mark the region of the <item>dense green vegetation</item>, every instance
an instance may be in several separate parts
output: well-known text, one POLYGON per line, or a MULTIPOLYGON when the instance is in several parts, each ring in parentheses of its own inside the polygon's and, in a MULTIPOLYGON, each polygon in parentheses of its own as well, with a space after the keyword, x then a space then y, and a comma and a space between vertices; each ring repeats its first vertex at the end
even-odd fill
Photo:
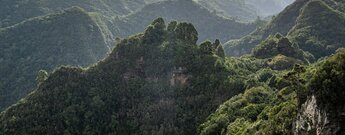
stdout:
POLYGON ((164 21, 159 18, 146 28, 145 32, 122 40, 106 59, 87 69, 67 67, 63 67, 55 71, 45 80, 45 73, 39 75, 38 80, 43 80, 35 91, 15 105, 9 108, 1 114, 0 132, 4 134, 114 134, 195 134, 196 128, 217 106, 234 95, 243 91, 247 85, 245 76, 262 67, 262 62, 245 58, 240 60, 233 58, 225 58, 219 41, 212 43, 208 41, 197 47, 198 34, 192 24, 172 22, 166 27, 164 21))
POLYGON ((258 58, 270 58, 275 56, 279 54, 285 55, 286 56, 304 60, 303 59, 303 51, 298 48, 297 47, 297 46, 292 44, 289 40, 289 39, 279 34, 274 35, 276 36, 271 36, 258 45, 253 49, 253 56, 257 57, 258 58))
POLYGON ((250 34, 239 39, 233 40, 231 40, 224 44, 224 48, 227 55, 230 56, 240 56, 245 54, 249 54, 254 47, 262 41, 266 39, 269 35, 273 35, 277 33, 281 33, 284 37, 295 24, 296 20, 300 13, 300 11, 303 7, 309 0, 297 0, 292 4, 287 7, 281 12, 276 16, 272 18, 272 19, 268 24, 264 26, 259 28, 250 34))
POLYGON ((200 0, 161 0, 127 1, 123 0, 73 1, 26 0, 22 1, 4 1, 0 9, 0 28, 0 111, 0 135, 44 134, 89 135, 109 134, 114 135, 236 135, 276 135, 345 134, 344 101, 345 73, 345 39, 345 13, 343 0, 297 0, 266 24, 259 18, 253 23, 244 24, 237 21, 236 14, 243 20, 255 18, 254 14, 274 13, 278 5, 285 5, 284 1, 260 0, 231 0, 227 1, 221 0, 210 1, 200 0), (237 40, 231 40, 223 46, 221 42, 248 34, 257 27, 254 32, 237 40), (258 7, 265 7, 265 10, 253 11, 258 7), (71 6, 78 6, 57 12, 71 6), (241 57, 229 57, 225 55, 233 55, 241 57))
POLYGON ((339 48, 344 47, 345 39, 345 14, 337 11, 327 5, 321 1, 312 1, 307 4, 302 11, 298 19, 296 24, 293 29, 289 32, 289 36, 293 42, 297 43, 300 47, 302 49, 311 53, 317 58, 328 56, 333 53, 339 48))
POLYGON ((316 59, 329 55, 335 52, 339 48, 344 47, 343 43, 345 30, 344 23, 344 13, 341 9, 345 4, 342 0, 337 2, 330 0, 320 0, 316 1, 308 0, 301 0, 295 2, 289 6, 272 20, 271 22, 262 28, 258 29, 249 35, 237 40, 232 40, 226 43, 224 46, 227 55, 238 56, 250 53, 250 50, 254 48, 258 44, 269 36, 278 33, 288 37, 299 46, 302 50, 307 52, 313 54, 316 59), (331 26, 328 24, 332 24, 331 26))
MULTIPOLYGON (((344 81, 344 70, 345 70, 344 66, 345 50, 341 49, 336 52, 338 53, 333 56, 332 56, 327 60, 321 64, 319 68, 315 71, 315 74, 310 83, 309 87, 310 87, 308 92, 309 94, 313 94, 319 99, 318 103, 321 107, 326 108, 331 112, 340 110, 338 111, 341 113, 341 110, 345 109, 343 105, 344 101, 344 98, 343 98, 345 94, 343 89, 345 84, 344 81)), ((335 116, 332 116, 333 119, 336 119, 343 114, 336 113, 335 116)), ((338 119, 337 121, 341 122, 341 118, 340 120, 338 119)))
POLYGON ((256 75, 259 81, 262 75, 266 76, 263 82, 256 85, 248 89, 243 93, 233 97, 221 105, 216 112, 210 115, 205 123, 201 124, 198 130, 198 133, 204 135, 213 135, 256 134, 294 134, 293 129, 294 120, 296 119, 298 108, 305 101, 308 96, 315 95, 318 100, 319 106, 327 111, 329 119, 331 125, 338 125, 335 127, 330 127, 333 131, 334 134, 341 134, 344 132, 342 115, 344 108, 343 104, 344 102, 344 66, 345 50, 341 49, 333 56, 308 67, 297 65, 290 71, 279 72, 265 71, 261 71, 256 75), (332 129, 334 128, 341 128, 339 129, 332 129))
POLYGON ((86 66, 96 62, 104 57, 113 43, 108 41, 101 29, 86 12, 79 8, 72 8, 63 12, 42 17, 34 18, 13 26, 2 29, 0 29, 0 110, 1 110, 16 102, 30 92, 36 85, 35 79, 39 70, 43 69, 49 72, 58 66, 63 65, 73 65, 86 66))
POLYGON ((250 53, 251 50, 263 40, 267 38, 268 36, 273 34, 280 33, 287 36, 291 40, 299 46, 302 50, 312 54, 316 59, 329 55, 333 53, 339 48, 343 47, 345 29, 344 25, 345 21, 344 16, 345 16, 340 7, 342 7, 345 3, 342 1, 338 1, 335 5, 334 1, 326 0, 310 1, 312 0, 301 0, 295 2, 289 6, 276 17, 268 24, 262 28, 258 29, 249 35, 237 40, 232 40, 228 42, 224 45, 225 50, 227 55, 239 56, 250 53), (328 24, 332 24, 331 26, 328 24))
POLYGON ((314 61, 315 58, 310 54, 305 52, 298 48, 299 47, 295 44, 291 43, 289 39, 279 34, 277 34, 273 36, 269 36, 266 40, 263 41, 253 49, 252 54, 254 57, 262 59, 268 59, 267 64, 267 65, 273 69, 278 70, 283 70, 292 68, 295 64, 308 64, 314 61))
MULTIPOLYGON (((296 59, 300 58, 302 52, 293 46, 288 39, 278 34, 263 42, 255 51, 265 51, 265 46, 271 46, 277 52, 267 56, 256 55, 237 58, 225 57, 221 44, 217 39, 214 43, 207 41, 197 45, 198 35, 196 29, 189 23, 170 22, 167 27, 162 18, 158 18, 149 25, 144 32, 121 40, 109 56, 95 65, 87 68, 62 67, 50 74, 41 70, 37 76, 38 86, 36 90, 23 99, 0 114, 0 134, 7 134, 200 134, 204 135, 227 134, 292 134, 293 123, 297 115, 298 108, 310 94, 316 94, 322 104, 326 107, 337 105, 341 106, 338 101, 342 101, 343 91, 343 80, 338 78, 343 77, 343 59, 345 51, 341 50, 333 57, 309 66, 296 65, 290 70, 277 71, 266 63, 268 58, 285 56, 296 59), (282 43, 289 49, 285 51, 279 50, 282 43), (325 100, 331 98, 335 100, 325 100)), ((331 118, 337 118, 340 114, 331 118)))

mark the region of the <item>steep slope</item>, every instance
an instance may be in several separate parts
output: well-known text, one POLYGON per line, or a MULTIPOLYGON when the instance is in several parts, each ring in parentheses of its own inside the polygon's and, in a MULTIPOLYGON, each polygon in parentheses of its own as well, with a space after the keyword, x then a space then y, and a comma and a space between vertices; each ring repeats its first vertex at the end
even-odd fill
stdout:
POLYGON ((344 71, 345 50, 341 49, 333 56, 325 60, 310 66, 304 66, 296 65, 293 70, 286 72, 272 72, 265 82, 254 85, 243 93, 233 97, 220 106, 215 113, 211 114, 204 123, 199 126, 198 133, 202 135, 212 135, 219 134, 223 135, 244 134, 265 134, 272 135, 277 134, 320 135, 331 135, 344 134, 345 128, 344 123, 345 119, 344 114, 345 109, 344 104, 344 71))
POLYGON ((268 25, 261 29, 256 30, 255 32, 240 39, 227 42, 224 47, 227 55, 239 56, 241 55, 250 53, 250 50, 256 46, 260 42, 269 36, 278 33, 285 35, 298 44, 300 48, 314 55, 315 58, 319 58, 334 53, 337 48, 344 47, 341 44, 343 40, 345 26, 344 25, 344 14, 341 10, 340 6, 341 7, 345 4, 343 1, 323 0, 316 1, 310 0, 299 0, 289 6, 269 23, 268 25))
POLYGON ((289 31, 295 24, 296 20, 299 15, 302 8, 309 0, 297 0, 292 4, 287 7, 280 13, 275 17, 265 26, 261 28, 259 28, 250 34, 239 39, 235 40, 231 40, 224 44, 224 48, 227 55, 234 56, 239 56, 250 53, 252 48, 253 48, 258 44, 265 39, 270 35, 274 35, 277 33, 279 33, 285 36, 289 31))
POLYGON ((326 135, 331 134, 345 134, 345 108, 344 103, 345 101, 343 97, 345 96, 344 87, 345 82, 344 81, 345 77, 344 74, 345 70, 344 66, 345 62, 345 49, 340 49, 342 50, 338 50, 336 54, 320 64, 312 78, 309 85, 304 98, 301 100, 298 115, 294 129, 296 129, 295 133, 304 135, 311 134, 322 134, 326 135))
POLYGON ((12 25, 33 17, 44 15, 68 8, 74 6, 78 6, 83 8, 89 12, 98 12, 108 16, 123 15, 128 14, 132 12, 137 10, 145 5, 145 2, 141 0, 129 0, 131 1, 123 0, 72 0, 74 1, 66 0, 25 0, 26 1, 20 0, 1 0, 0 11, 0 28, 12 25))
POLYGON ((197 3, 203 6, 213 12, 217 13, 217 15, 222 16, 228 18, 235 18, 242 21, 253 21, 257 18, 258 14, 257 14, 255 9, 254 9, 242 0, 200 0, 195 0, 197 3))
POLYGON ((151 23, 144 32, 122 40, 108 57, 94 66, 87 69, 67 67, 63 67, 53 73, 37 87, 35 91, 16 104, 0 114, 0 134, 145 134, 165 134, 170 135, 183 134, 188 135, 196 133, 196 126, 200 123, 220 104, 227 99, 243 90, 246 85, 244 76, 252 73, 262 66, 260 63, 244 59, 223 58, 224 52, 218 40, 214 43, 207 41, 198 46, 196 42, 198 38, 196 29, 191 24, 171 22, 166 28, 163 20, 160 18, 151 23))
POLYGON ((344 13, 345 11, 345 5, 344 1, 340 0, 323 0, 323 2, 324 2, 329 6, 336 10, 344 13))
POLYGON ((226 19, 218 16, 205 8, 196 3, 191 0, 173 0, 171 1, 166 1, 150 4, 146 6, 141 10, 135 13, 129 15, 123 18, 118 18, 113 21, 115 24, 113 29, 114 35, 120 35, 124 37, 141 31, 150 23, 150 21, 158 17, 162 17, 167 20, 172 21, 170 20, 184 21, 189 22, 194 24, 199 33, 200 42, 201 41, 208 39, 212 40, 219 39, 223 42, 231 39, 238 38, 249 33, 254 30, 256 26, 253 24, 245 24, 237 22, 233 20, 226 19))
POLYGON ((255 10, 259 16, 269 16, 277 14, 283 10, 286 6, 294 2, 296 0, 244 0, 246 4, 251 6, 254 7, 255 10))
POLYGON ((107 40, 102 31, 89 15, 82 9, 75 7, 63 12, 42 17, 34 18, 25 21, 10 27, 0 29, 0 111, 27 94, 34 88, 36 83, 35 80, 36 75, 40 69, 51 71, 58 66, 63 64, 72 65, 78 65, 85 66, 96 62, 105 56, 108 51, 111 44, 107 40))
POLYGON ((327 5, 321 1, 313 1, 308 3, 303 10, 298 18, 295 26, 291 30, 288 35, 290 38, 300 46, 300 48, 311 53, 317 58, 328 56, 335 52, 338 48, 345 47, 344 42, 345 44, 345 14, 337 11, 327 5))
POLYGON ((155 1, 147 2, 149 1, 135 0, 128 1, 122 0, 100 0, 92 1, 88 0, 68 1, 64 0, 60 1, 46 0, 41 1, 33 0, 24 1, 14 0, 4 0, 0 6, 0 27, 6 27, 20 22, 29 18, 56 12, 72 6, 77 6, 83 8, 88 12, 92 12, 102 17, 97 19, 100 23, 104 23, 104 26, 109 28, 114 35, 122 38, 143 31, 150 21, 158 17, 163 17, 168 20, 188 21, 196 25, 197 28, 200 33, 200 39, 204 40, 208 38, 212 40, 218 38, 223 42, 236 38, 242 37, 255 29, 255 24, 245 24, 237 22, 236 21, 217 16, 217 13, 212 13, 205 8, 191 0, 185 1, 187 0, 155 1))
POLYGON ((221 16, 223 16, 227 18, 235 18, 242 21, 253 21, 257 19, 257 16, 265 17, 270 16, 277 14, 283 10, 287 5, 291 4, 295 0, 278 0, 280 1, 274 0, 194 0, 194 1, 210 10, 211 11, 216 13, 221 16))

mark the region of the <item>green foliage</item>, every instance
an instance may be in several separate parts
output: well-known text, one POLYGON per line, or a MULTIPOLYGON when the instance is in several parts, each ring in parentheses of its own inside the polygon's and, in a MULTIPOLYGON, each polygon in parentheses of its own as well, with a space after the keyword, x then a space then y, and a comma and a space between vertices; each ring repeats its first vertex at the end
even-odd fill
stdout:
POLYGON ((195 28, 191 23, 180 23, 176 26, 175 33, 175 34, 177 38, 178 39, 189 44, 196 44, 196 43, 198 39, 198 33, 195 28))
POLYGON ((222 45, 219 45, 216 49, 216 53, 219 57, 223 57, 224 58, 225 57, 225 53, 222 45))
POLYGON ((254 57, 262 59, 267 59, 267 65, 272 69, 277 70, 281 70, 290 69, 296 64, 300 64, 312 62, 314 60, 312 56, 308 56, 308 54, 304 52, 295 45, 290 42, 289 39, 279 34, 274 35, 276 36, 270 36, 256 47, 253 49, 252 54, 254 57))
POLYGON ((13 26, 0 30, 0 66, 0 81, 3 85, 0 88, 0 110, 2 110, 20 99, 32 91, 36 84, 35 80, 38 72, 42 69, 46 70, 50 72, 60 65, 75 65, 86 66, 96 62, 104 57, 109 50, 111 45, 103 35, 102 31, 87 13, 79 8, 75 7, 59 13, 31 19, 13 26))
POLYGON ((309 58, 311 53, 316 59, 327 56, 335 52, 339 48, 344 47, 344 29, 345 18, 344 11, 340 7, 345 5, 343 1, 337 1, 337 2, 326 0, 311 1, 305 0, 299 0, 301 1, 296 1, 279 14, 269 23, 264 27, 258 29, 249 35, 237 40, 230 40, 225 45, 225 51, 227 55, 236 56, 240 56, 245 54, 249 54, 252 49, 261 42, 271 35, 276 33, 280 33, 289 38, 291 42, 299 46, 299 48, 306 52, 309 58))
POLYGON ((247 90, 243 95, 239 95, 234 97, 220 106, 218 110, 207 119, 207 121, 200 126, 199 133, 203 135, 214 134, 230 135, 235 134, 291 134, 292 123, 297 112, 296 111, 297 105, 296 94, 292 91, 286 92, 285 94, 281 94, 282 91, 285 91, 291 88, 286 88, 281 90, 281 92, 276 92, 272 90, 268 87, 254 87, 247 90))
POLYGON ((279 54, 279 55, 276 56, 271 59, 269 59, 269 61, 267 63, 270 68, 276 70, 280 70, 291 69, 293 68, 295 64, 303 64, 303 62, 299 60, 279 54))
MULTIPOLYGON (((0 29, 0 66, 0 75, 4 76, 0 81, 0 94, 13 90, 11 94, 28 93, 35 85, 32 81, 36 77, 38 84, 34 91, 17 103, 0 113, 0 134, 138 134, 149 135, 153 134, 182 135, 199 134, 203 135, 264 134, 292 134, 293 125, 299 108, 308 96, 315 95, 319 106, 330 114, 330 120, 342 124, 343 112, 338 110, 344 110, 344 76, 345 50, 341 49, 333 56, 312 65, 299 65, 311 62, 316 58, 329 55, 342 45, 344 15, 341 1, 337 4, 333 1, 312 1, 306 4, 307 0, 297 1, 277 16, 266 26, 239 40, 229 42, 225 47, 228 53, 238 55, 246 53, 253 48, 253 56, 226 57, 221 41, 247 34, 255 24, 244 24, 218 17, 191 1, 180 0, 155 3, 144 8, 140 11, 123 17, 112 17, 100 15, 98 9, 108 14, 107 8, 92 5, 87 11, 97 11, 93 13, 86 13, 83 9, 75 7, 60 13, 31 19, 7 28, 0 29), (117 45, 107 58, 88 68, 62 67, 49 74, 58 65, 64 64, 79 65, 87 65, 102 58, 113 38, 109 28, 118 36, 119 31, 125 32, 120 37, 141 30, 143 24, 148 23, 149 18, 168 15, 168 21, 177 18, 197 23, 195 28, 191 23, 170 22, 167 26, 162 18, 155 19, 143 32, 124 39, 117 38, 117 45), (214 43, 206 41, 198 45, 198 28, 202 39, 220 37, 214 43), (325 29, 331 22, 340 30, 338 34, 333 26, 329 31, 325 29), (284 35, 268 36, 278 32, 284 35), (169 12, 177 7, 179 11, 169 12), (331 21, 324 21, 328 15, 331 21), (320 18, 314 17, 320 12, 320 18), (301 51, 300 47, 308 52, 301 51)), ((17 20, 5 20, 0 25, 5 26, 17 20)), ((57 8, 64 1, 55 2, 57 8)), ((111 2, 102 0, 101 5, 111 2)), ((38 1, 44 5, 48 1, 38 1)), ((7 99, 0 103, 8 104, 7 99)), ((0 100, 6 96, 0 95, 0 100)))
POLYGON ((197 33, 192 24, 184 23, 170 23, 166 29, 163 19, 157 19, 143 33, 121 40, 109 56, 97 64, 86 69, 67 67, 62 67, 54 72, 29 95, 0 114, 0 134, 7 134, 187 134, 195 134, 197 126, 224 101, 245 89, 244 76, 255 72, 259 67, 253 67, 250 60, 239 60, 235 58, 224 58, 217 56, 216 47, 220 47, 220 41, 208 44, 212 50, 212 54, 205 54, 201 46, 196 45, 197 33), (248 67, 236 66, 232 64, 245 65, 248 67), (179 37, 181 33, 185 37, 179 37))
POLYGON ((200 50, 201 48, 202 53, 207 54, 212 54, 212 48, 213 50, 212 45, 213 44, 209 41, 207 41, 205 42, 200 45, 200 50))
POLYGON ((344 43, 345 41, 344 37, 345 29, 344 25, 345 23, 345 14, 337 11, 330 7, 322 1, 311 1, 304 7, 300 15, 294 28, 290 31, 289 36, 291 40, 299 45, 302 50, 307 51, 314 55, 316 59, 317 58, 327 56, 335 52, 339 48, 344 47, 344 43))
POLYGON ((44 81, 48 78, 48 72, 44 70, 40 70, 38 73, 36 80, 38 83, 42 83, 44 81))
POLYGON ((267 87, 263 87, 254 87, 250 89, 246 90, 246 92, 237 96, 232 97, 231 99, 221 105, 216 112, 209 117, 205 123, 201 124, 199 130, 199 134, 203 135, 207 135, 212 134, 212 135, 221 134, 238 134, 245 133, 245 130, 256 121, 259 115, 271 101, 273 99, 274 91, 267 87))
POLYGON ((256 29, 255 31, 239 39, 229 41, 224 45, 225 53, 228 56, 241 56, 245 54, 250 54, 252 49, 256 47, 259 43, 263 41, 271 35, 273 35, 277 33, 281 33, 282 35, 286 36, 289 32, 294 26, 299 15, 300 15, 301 9, 309 1, 307 0, 299 0, 297 1, 296 1, 286 8, 276 16, 272 18, 272 19, 268 24, 261 28, 256 29))
POLYGON ((290 57, 298 58, 303 59, 303 52, 294 46, 292 44, 288 39, 279 34, 274 35, 276 36, 270 36, 253 49, 253 56, 254 56, 258 58, 270 58, 280 54, 290 57))
POLYGON ((273 71, 269 69, 264 69, 260 70, 255 73, 256 79, 252 80, 257 84, 249 88, 242 94, 233 97, 224 103, 212 114, 208 117, 204 123, 199 126, 198 133, 202 135, 216 135, 249 134, 292 134, 293 124, 297 115, 297 110, 301 101, 299 101, 301 93, 305 92, 306 86, 308 84, 306 80, 310 80, 310 75, 314 73, 314 66, 306 68, 303 66, 297 65, 290 71, 273 71))
POLYGON ((221 135, 230 134, 293 134, 293 124, 296 118, 298 109, 301 107, 301 104, 305 103, 307 97, 315 96, 321 109, 326 111, 332 124, 340 126, 343 122, 340 118, 341 114, 339 110, 343 110, 343 99, 344 93, 343 89, 344 81, 344 66, 345 50, 339 49, 335 55, 317 63, 309 66, 295 65, 291 71, 283 71, 259 70, 256 74, 257 81, 262 82, 248 89, 243 93, 233 97, 221 105, 217 110, 217 111, 210 115, 204 123, 199 126, 198 133, 204 135, 209 135, 219 134, 221 135), (264 79, 261 80, 261 76, 265 76, 269 76, 264 79))
POLYGON ((164 40, 165 34, 165 28, 166 28, 164 20, 162 18, 158 18, 152 22, 150 26, 147 27, 144 33, 143 42, 145 44, 152 43, 150 44, 155 44, 155 42, 160 43, 164 40), (158 40, 159 39, 161 40, 158 40))
POLYGON ((321 107, 336 109, 337 107, 342 106, 344 102, 344 98, 343 98, 345 94, 344 89, 345 85, 344 81, 345 61, 345 50, 340 48, 334 56, 332 56, 320 65, 320 66, 315 73, 311 81, 309 86, 311 91, 310 92, 316 95, 316 96, 321 107))

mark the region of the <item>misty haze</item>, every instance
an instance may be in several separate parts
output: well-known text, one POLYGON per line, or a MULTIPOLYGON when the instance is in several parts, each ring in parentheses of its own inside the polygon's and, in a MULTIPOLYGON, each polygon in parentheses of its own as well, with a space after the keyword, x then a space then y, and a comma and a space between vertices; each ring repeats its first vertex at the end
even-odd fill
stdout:
POLYGON ((345 0, 340 0, 1 0, 0 5, 0 135, 345 135, 345 0))

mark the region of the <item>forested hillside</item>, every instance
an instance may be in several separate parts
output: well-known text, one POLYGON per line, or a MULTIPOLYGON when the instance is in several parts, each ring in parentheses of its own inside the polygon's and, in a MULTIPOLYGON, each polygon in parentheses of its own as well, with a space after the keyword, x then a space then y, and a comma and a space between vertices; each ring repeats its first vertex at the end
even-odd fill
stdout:
POLYGON ((117 134, 215 134, 291 134, 299 132, 311 133, 320 128, 322 133, 343 133, 342 119, 335 119, 341 117, 341 111, 334 112, 334 108, 326 105, 342 106, 340 97, 345 96, 341 90, 343 83, 342 79, 344 50, 339 50, 336 55, 312 65, 308 66, 308 56, 287 38, 280 35, 271 36, 257 47, 251 56, 237 58, 225 57, 221 44, 217 39, 214 43, 207 41, 197 45, 198 35, 192 24, 186 23, 171 22, 166 26, 162 18, 158 18, 149 25, 144 32, 122 40, 107 58, 88 68, 68 67, 62 67, 50 75, 43 78, 39 75, 41 81, 35 91, 10 108, 0 114, 0 133, 5 134, 117 134), (308 123, 314 127, 308 131, 290 129, 304 128, 293 123, 305 120, 303 115, 311 116, 303 113, 303 105, 309 103, 309 96, 317 97, 317 105, 322 113, 321 119, 329 119, 333 122, 331 127, 323 127, 314 123, 308 123), (341 80, 328 82, 327 78, 341 80), (301 115, 300 121, 296 121, 297 114, 301 115), (329 87, 319 87, 321 83, 329 87), (328 101, 327 97, 335 100, 328 101), (302 105, 301 112, 297 111, 302 105), (220 108, 216 109, 221 104, 220 108))
POLYGON ((277 33, 279 33, 285 36, 294 25, 296 20, 299 15, 302 8, 309 0, 298 0, 292 4, 287 7, 275 17, 265 26, 261 28, 259 28, 250 34, 243 37, 239 39, 233 40, 231 40, 224 44, 224 48, 227 55, 234 56, 240 56, 245 54, 249 54, 253 48, 263 40, 267 38, 269 35, 273 35, 277 33))
POLYGON ((199 128, 198 133, 202 135, 209 135, 220 134, 224 135, 243 134, 267 134, 271 135, 278 134, 297 134, 308 135, 313 134, 330 135, 345 134, 344 119, 344 98, 345 94, 343 90, 344 84, 344 66, 345 50, 341 49, 333 56, 310 66, 306 66, 296 65, 291 71, 279 72, 275 72, 271 73, 269 78, 262 83, 256 84, 255 86, 248 89, 242 94, 233 97, 220 106, 199 128))
POLYGON ((199 47, 196 43, 198 35, 192 24, 172 22, 166 27, 163 19, 157 19, 149 25, 143 33, 135 35, 121 41, 107 58, 96 65, 88 68, 63 67, 57 70, 41 83, 35 91, 19 102, 2 113, 0 117, 0 133, 7 134, 85 134, 195 134, 196 126, 204 120, 217 106, 230 97, 243 91, 246 86, 245 75, 251 74, 263 66, 259 61, 252 61, 248 59, 242 59, 224 58, 224 53, 219 41, 212 43, 208 41, 203 43, 199 47))
POLYGON ((231 20, 225 19, 209 12, 192 1, 173 1, 150 4, 140 11, 124 17, 112 17, 133 12, 146 4, 141 4, 137 7, 112 10, 113 6, 105 7, 108 3, 110 5, 127 4, 132 6, 139 5, 137 1, 125 1, 113 2, 107 1, 107 3, 86 1, 81 2, 55 1, 44 0, 46 1, 5 1, 1 4, 3 12, 0 13, 1 22, 4 24, 1 33, 2 53, 1 61, 5 65, 1 67, 2 80, 0 84, 1 96, 0 110, 15 102, 31 91, 36 84, 35 79, 37 72, 41 69, 51 71, 58 66, 65 64, 68 65, 78 65, 83 66, 96 62, 106 54, 107 47, 112 49, 115 37, 126 37, 130 35, 142 31, 155 17, 164 16, 170 20, 185 20, 196 23, 201 30, 202 40, 207 38, 214 39, 222 33, 228 33, 220 37, 223 41, 233 38, 237 38, 248 33, 256 27, 256 24, 244 24, 231 20), (53 12, 64 12, 63 9, 72 5, 81 7, 75 7, 69 10, 69 12, 57 14, 53 12), (216 20, 218 24, 214 24, 211 28, 208 20, 216 20), (36 52, 50 52, 42 54, 33 52, 33 50, 40 50, 36 52), (167 7, 164 13, 160 11, 163 7, 167 7), (75 48, 81 50, 74 50, 70 48, 73 46, 79 46, 75 48), (200 17, 205 17, 204 21, 200 21, 200 17), (56 53, 59 49, 58 55, 50 56, 56 53), (200 16, 193 17, 195 14, 200 14, 200 16), (91 46, 98 46, 95 50, 91 46), (189 13, 190 9, 196 12, 189 13), (157 13, 153 16, 149 13, 157 13), (55 47, 61 47, 57 49, 51 49, 55 47), (44 15, 52 13, 55 15, 44 15), (80 8, 84 6, 85 10, 80 8), (73 53, 68 55, 65 53, 73 53), (11 9, 15 10, 10 12, 11 9), (78 48, 81 47, 86 49, 78 48), (173 12, 177 13, 171 14, 173 12))
POLYGON ((302 11, 300 15, 297 20, 296 25, 290 31, 288 35, 295 42, 300 46, 300 48, 311 53, 317 58, 328 56, 334 53, 338 48, 345 47, 345 14, 341 12, 338 12, 324 3, 320 1, 315 1, 308 3, 302 11))
POLYGON ((344 0, 208 0, 83 0, 72 1, 32 0, 0 0, 0 135, 170 135, 345 135, 345 91, 345 4, 344 0), (266 16, 263 21, 258 16, 266 16), (271 21, 266 17, 272 15, 271 21))
POLYGON ((60 65, 75 65, 86 66, 96 62, 104 57, 111 47, 112 45, 104 34, 101 29, 86 12, 79 8, 75 7, 60 13, 45 16, 31 19, 13 26, 1 29, 0 30, 0 110, 1 110, 16 102, 30 92, 35 87, 37 83, 35 79, 38 73, 42 69, 46 70, 49 72, 60 65))
POLYGON ((227 55, 238 56, 250 53, 253 48, 263 40, 267 38, 269 35, 273 35, 279 33, 288 37, 296 43, 303 50, 307 52, 312 54, 317 59, 331 54, 335 52, 338 48, 344 47, 343 42, 345 30, 344 16, 344 12, 341 12, 340 7, 344 6, 344 2, 340 1, 336 2, 332 0, 320 0, 316 1, 308 0, 300 0, 295 2, 289 6, 276 17, 268 24, 264 27, 258 29, 252 33, 240 39, 230 41, 226 43, 224 48, 227 55))

